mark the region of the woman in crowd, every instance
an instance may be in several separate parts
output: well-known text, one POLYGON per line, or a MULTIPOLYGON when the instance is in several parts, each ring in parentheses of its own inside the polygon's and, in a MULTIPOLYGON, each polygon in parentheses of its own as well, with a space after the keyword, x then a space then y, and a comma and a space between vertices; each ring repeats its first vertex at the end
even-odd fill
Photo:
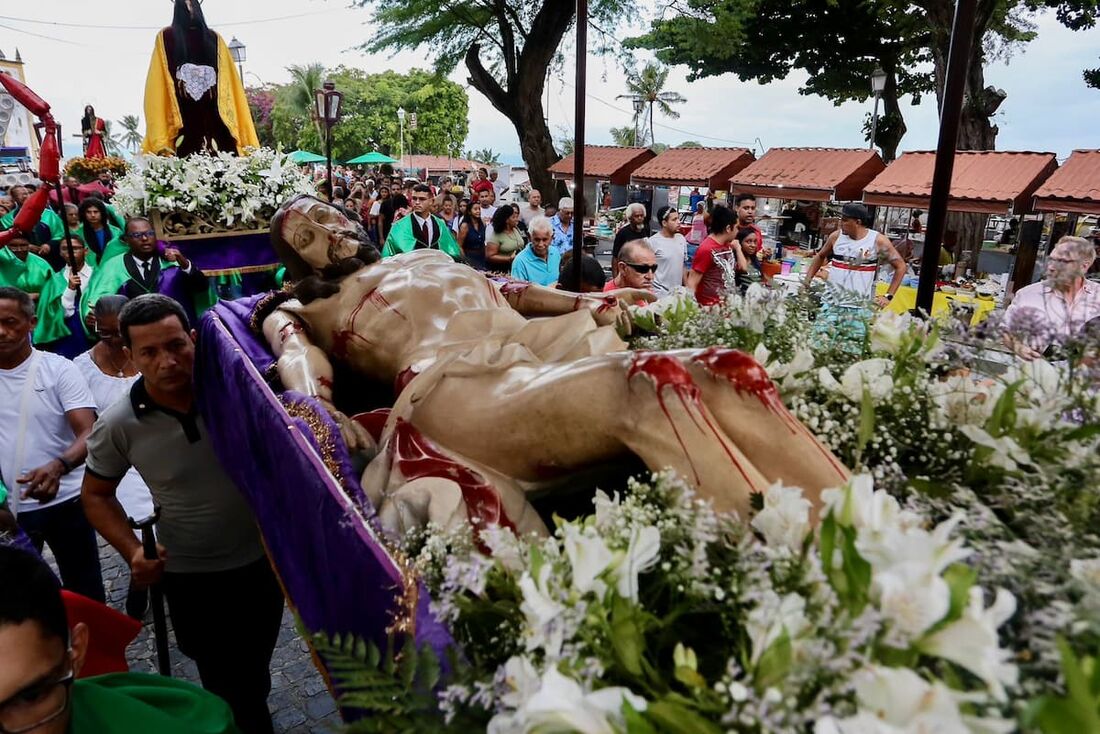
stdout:
POLYGON ((390 189, 388 184, 384 183, 379 186, 377 195, 372 204, 369 213, 369 224, 371 233, 373 233, 376 241, 383 242, 381 235, 382 226, 381 209, 382 205, 389 199, 390 193, 390 189))
POLYGON ((759 255, 761 248, 757 231, 750 226, 739 230, 735 237, 740 243, 745 262, 745 268, 742 268, 739 262, 735 274, 736 283, 743 294, 752 283, 768 283, 768 278, 763 272, 759 255))
POLYGON ((480 203, 474 200, 469 205, 459 224, 456 238, 458 244, 465 256, 472 266, 479 270, 485 270, 487 266, 485 255, 485 226, 481 218, 480 203))
POLYGON ((486 241, 485 248, 485 255, 488 267, 493 270, 499 270, 506 273, 510 272, 513 261, 525 245, 523 236, 518 227, 520 217, 518 209, 508 204, 502 204, 494 213, 492 217, 492 225, 493 231, 486 241))
MULTIPOLYGON (((129 299, 120 295, 107 295, 99 298, 93 308, 94 332, 98 340, 94 347, 78 356, 74 361, 90 388, 99 414, 118 400, 127 399, 132 385, 140 377, 137 369, 125 350, 119 323, 119 314, 129 299)), ((153 503, 148 487, 132 466, 118 485, 117 497, 128 517, 141 521, 153 513, 153 503)), ((126 614, 140 620, 144 615, 147 604, 147 591, 135 587, 131 582, 126 602, 126 614)))
POLYGON ((121 230, 112 224, 107 208, 103 201, 97 198, 88 198, 81 203, 78 210, 80 222, 82 226, 82 237, 85 243, 96 257, 97 265, 102 263, 105 253, 108 259, 115 254, 123 254, 129 249, 121 243, 121 230), (113 243, 118 246, 108 249, 113 243))
POLYGON ((456 204, 454 196, 449 193, 443 195, 441 211, 440 210, 439 215, 451 230, 456 232, 461 223, 461 218, 456 211, 456 204))

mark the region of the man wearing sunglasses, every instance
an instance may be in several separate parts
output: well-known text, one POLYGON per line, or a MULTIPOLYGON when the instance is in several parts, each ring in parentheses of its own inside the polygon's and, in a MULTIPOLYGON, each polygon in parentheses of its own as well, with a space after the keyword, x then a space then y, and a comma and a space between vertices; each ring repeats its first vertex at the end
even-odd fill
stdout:
POLYGON ((102 295, 119 294, 131 299, 147 293, 161 293, 180 303, 193 324, 198 321, 195 297, 208 291, 208 277, 197 268, 177 249, 168 247, 159 255, 159 245, 150 221, 143 217, 131 217, 127 221, 122 239, 130 252, 100 264, 88 285, 88 293, 82 301, 82 317, 86 324, 88 312, 102 295))
POLYGON ((628 241, 624 244, 614 265, 615 269, 614 277, 605 285, 604 291, 611 291, 622 288, 634 288, 654 292, 653 284, 658 265, 655 253, 646 240, 640 239, 628 241))
POLYGON ((70 731, 104 734, 209 732, 227 734, 238 731, 227 704, 212 694, 186 682, 145 674, 117 673, 76 680, 84 666, 93 633, 83 622, 70 627, 58 583, 49 568, 38 558, 22 550, 0 545, 0 632, 0 734, 63 734, 70 731))

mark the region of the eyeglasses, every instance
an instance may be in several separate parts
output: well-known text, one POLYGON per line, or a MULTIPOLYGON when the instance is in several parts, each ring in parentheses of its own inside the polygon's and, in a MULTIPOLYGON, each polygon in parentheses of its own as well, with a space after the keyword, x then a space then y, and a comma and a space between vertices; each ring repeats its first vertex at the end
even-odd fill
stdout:
POLYGON ((74 674, 72 670, 58 679, 39 682, 20 691, 5 701, 0 702, 0 734, 21 734, 32 731, 60 717, 69 706, 70 692, 74 679, 74 674))
POLYGON ((143 231, 139 232, 132 232, 125 235, 129 238, 135 239, 137 240, 152 239, 155 237, 155 233, 152 231, 143 231))
POLYGON ((640 274, 652 273, 656 273, 658 266, 657 264, 640 264, 621 261, 621 262, 640 274))

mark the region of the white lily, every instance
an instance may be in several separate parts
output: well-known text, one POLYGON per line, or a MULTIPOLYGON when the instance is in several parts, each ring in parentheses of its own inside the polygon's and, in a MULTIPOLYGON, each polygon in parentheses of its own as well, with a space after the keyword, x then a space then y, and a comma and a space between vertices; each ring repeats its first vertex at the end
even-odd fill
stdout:
POLYGON ((762 601, 750 612, 746 626, 752 645, 752 663, 756 663, 771 644, 781 637, 785 631, 792 641, 809 627, 805 612, 805 599, 799 594, 792 592, 781 598, 774 592, 769 590, 762 601))
POLYGON ((871 348, 872 352, 883 352, 891 354, 896 354, 912 326, 912 321, 911 317, 888 311, 881 311, 875 318, 871 326, 870 334, 871 348))
POLYGON ((553 570, 551 564, 547 562, 540 568, 537 581, 528 572, 524 572, 518 584, 524 598, 520 607, 525 616, 527 624, 526 649, 530 651, 541 648, 549 658, 554 659, 559 655, 563 641, 563 632, 559 619, 565 608, 551 597, 547 587, 549 577, 553 570))
POLYGON ((599 577, 609 568, 615 556, 594 528, 579 529, 575 524, 569 523, 564 526, 564 549, 572 569, 572 584, 574 589, 582 594, 593 590, 598 596, 602 596, 607 586, 599 577))
POLYGON ((623 687, 612 687, 586 692, 577 681, 563 674, 551 665, 542 676, 540 687, 517 712, 516 718, 522 727, 519 731, 535 734, 551 734, 573 732, 580 734, 615 734, 623 720, 622 710, 624 701, 629 703, 635 710, 644 711, 646 707, 646 700, 623 687))
POLYGON ((1016 612, 1016 602, 1014 596, 1004 589, 997 589, 994 602, 990 607, 985 608, 982 588, 975 586, 970 589, 969 604, 961 617, 929 637, 920 644, 920 648, 926 653, 949 660, 968 670, 985 682, 993 696, 1000 701, 1007 700, 1004 687, 1016 685, 1019 670, 1011 662, 1012 652, 999 647, 997 630, 1016 612))
POLYGON ((803 497, 802 490, 795 487, 785 487, 779 482, 766 489, 764 496, 764 508, 752 519, 751 526, 763 535, 768 546, 777 547, 787 547, 796 552, 800 550, 809 528, 809 518, 811 503, 803 497))
POLYGON ((538 690, 541 682, 537 671, 529 658, 522 656, 512 656, 503 667, 503 678, 501 682, 506 692, 501 695, 501 703, 511 708, 522 708, 538 690))
POLYGON ((982 428, 974 425, 962 425, 958 430, 977 445, 992 449, 993 453, 987 460, 992 465, 1010 471, 1018 469, 1020 464, 1031 465, 1031 459, 1028 453, 1010 436, 995 438, 982 428))
POLYGON ((858 402, 862 400, 863 393, 866 388, 873 400, 882 400, 889 397, 893 391, 893 382, 892 373, 894 364, 892 360, 881 358, 874 358, 858 362, 847 368, 841 378, 841 392, 853 402, 858 402))
POLYGON ((617 590, 620 596, 636 602, 638 598, 638 576, 656 563, 660 555, 660 532, 655 526, 634 526, 631 530, 631 534, 627 550, 613 566, 617 590))

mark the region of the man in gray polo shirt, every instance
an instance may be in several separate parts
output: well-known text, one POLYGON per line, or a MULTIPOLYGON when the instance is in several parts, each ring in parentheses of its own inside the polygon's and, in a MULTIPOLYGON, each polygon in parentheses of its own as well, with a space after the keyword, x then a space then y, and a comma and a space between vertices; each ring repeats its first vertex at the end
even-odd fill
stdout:
POLYGON ((150 293, 131 300, 120 313, 120 326, 126 347, 142 375, 131 390, 128 400, 120 400, 101 414, 88 439, 87 469, 81 497, 91 524, 130 562, 133 581, 140 587, 162 580, 179 650, 195 660, 204 687, 227 700, 238 725, 247 734, 273 731, 266 700, 270 689, 270 659, 277 640, 283 605, 282 592, 265 556, 254 518, 242 496, 218 463, 202 417, 194 408, 192 381, 195 337, 179 304, 166 296, 150 293), (162 560, 146 562, 141 545, 114 494, 119 482, 131 466, 137 468, 162 512, 157 528, 162 560))

